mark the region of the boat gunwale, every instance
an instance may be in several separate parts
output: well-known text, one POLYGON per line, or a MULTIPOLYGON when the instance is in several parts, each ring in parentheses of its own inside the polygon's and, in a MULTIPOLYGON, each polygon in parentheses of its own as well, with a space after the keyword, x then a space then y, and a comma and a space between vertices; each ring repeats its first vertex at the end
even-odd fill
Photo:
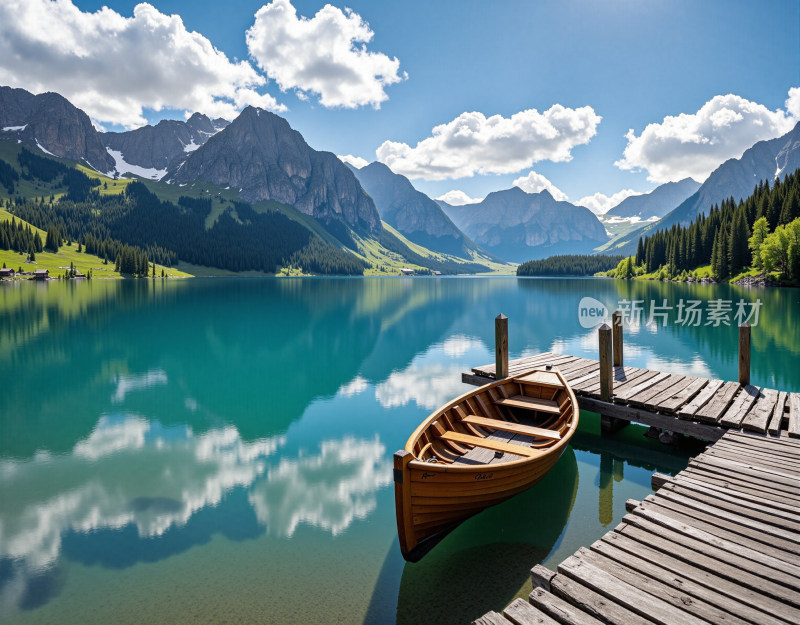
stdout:
MULTIPOLYGON (((522 457, 515 460, 503 461, 491 464, 459 465, 436 463, 429 463, 418 459, 413 450, 414 445, 425 430, 441 415, 466 399, 483 393, 490 389, 500 385, 515 381, 538 370, 544 370, 540 367, 536 367, 510 377, 488 383, 476 389, 471 389, 442 406, 438 408, 422 421, 416 429, 412 432, 403 449, 412 455, 413 459, 408 462, 408 469, 424 470, 439 473, 472 473, 485 471, 487 467, 491 466, 493 470, 528 463, 535 463, 541 460, 542 456, 532 457, 522 457)), ((560 440, 554 441, 553 445, 542 448, 546 455, 554 454, 566 446, 577 428, 579 419, 579 410, 576 398, 572 389, 557 368, 553 370, 563 383, 568 395, 573 412, 573 417, 568 430, 562 436, 560 440)))

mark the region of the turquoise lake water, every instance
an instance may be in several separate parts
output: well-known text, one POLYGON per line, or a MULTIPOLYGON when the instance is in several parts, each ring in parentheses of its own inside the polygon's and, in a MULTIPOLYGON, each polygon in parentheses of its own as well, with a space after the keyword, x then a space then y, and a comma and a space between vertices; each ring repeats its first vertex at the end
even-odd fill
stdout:
POLYGON ((0 623, 464 623, 529 592, 528 571, 539 561, 552 568, 575 550, 597 539, 623 518, 625 499, 648 496, 652 472, 677 473, 701 447, 688 441, 673 449, 643 437, 644 427, 632 426, 613 436, 599 436, 599 417, 583 412, 579 431, 553 471, 533 489, 462 524, 418 564, 405 564, 397 547, 391 457, 423 418, 446 400, 471 388, 461 384, 461 371, 493 361, 494 316, 508 315, 511 358, 546 351, 596 357, 596 331, 579 323, 579 302, 589 296, 612 308, 644 309, 644 323, 625 328, 625 364, 736 380, 736 311, 760 313, 752 334, 752 383, 787 390, 800 391, 800 291, 586 279, 446 278, 357 279, 214 279, 0 284, 0 623), (704 315, 699 325, 681 322, 690 303, 704 315), (648 319, 651 303, 668 316, 648 319))

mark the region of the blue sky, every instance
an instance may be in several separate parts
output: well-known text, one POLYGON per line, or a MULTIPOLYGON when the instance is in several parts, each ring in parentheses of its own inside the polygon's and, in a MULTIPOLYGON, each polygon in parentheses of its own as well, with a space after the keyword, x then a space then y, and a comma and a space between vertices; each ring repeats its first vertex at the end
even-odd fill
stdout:
POLYGON ((516 183, 532 192, 545 187, 573 202, 601 193, 583 203, 601 206, 613 194, 648 191, 660 183, 691 175, 700 180, 722 161, 737 156, 753 142, 785 133, 800 117, 800 81, 800 3, 796 0, 737 1, 709 0, 388 1, 323 2, 302 0, 203 2, 153 0, 150 9, 132 1, 28 0, 20 6, 11 0, 0 0, 0 84, 61 92, 107 129, 130 127, 167 117, 182 118, 193 109, 230 116, 247 104, 258 104, 284 115, 314 148, 373 161, 377 156, 434 198, 457 188, 474 199, 516 183), (58 41, 42 42, 36 33, 44 22, 58 41))

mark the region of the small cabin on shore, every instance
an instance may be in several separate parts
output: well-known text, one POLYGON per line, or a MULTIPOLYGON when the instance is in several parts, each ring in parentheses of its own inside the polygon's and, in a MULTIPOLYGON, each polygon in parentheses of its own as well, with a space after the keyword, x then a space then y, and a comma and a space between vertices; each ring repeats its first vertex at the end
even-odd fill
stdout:
POLYGON ((400 270, 403 275, 412 275, 416 274, 414 269, 406 268, 401 268, 400 270))
POLYGON ((33 275, 35 280, 47 280, 49 277, 49 270, 45 269, 37 269, 39 270, 35 270, 33 275))
POLYGON ((12 268, 7 268, 3 267, 5 268, 0 268, 0 279, 7 278, 11 279, 15 277, 16 273, 14 269, 12 268))

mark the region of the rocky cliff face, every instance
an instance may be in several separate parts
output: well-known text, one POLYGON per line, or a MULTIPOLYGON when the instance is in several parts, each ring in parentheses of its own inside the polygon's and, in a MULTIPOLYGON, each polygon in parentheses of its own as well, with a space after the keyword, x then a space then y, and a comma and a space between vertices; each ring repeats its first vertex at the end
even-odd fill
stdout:
POLYGON ((515 262, 522 262, 555 254, 578 253, 589 253, 597 246, 607 241, 608 237, 603 226, 594 214, 586 208, 555 200, 549 192, 545 190, 537 194, 529 194, 515 186, 511 189, 491 193, 480 203, 448 208, 448 213, 455 223, 478 244, 500 257, 515 262))
POLYGON ((57 156, 89 164, 92 168, 105 173, 114 169, 114 161, 106 151, 98 133, 87 115, 59 94, 49 93, 34 95, 22 89, 13 89, 9 87, 0 87, 0 131, 9 128, 6 132, 12 132, 25 144, 35 148, 43 149, 57 156))
POLYGON ((383 221, 394 227, 411 241, 435 251, 462 256, 475 249, 475 244, 459 230, 438 204, 422 192, 416 190, 407 178, 393 172, 384 163, 374 162, 360 169, 351 168, 365 190, 372 198, 383 221))
POLYGON ((163 120, 154 126, 148 126, 125 132, 109 132, 100 134, 108 149, 121 152, 123 159, 129 164, 149 169, 164 170, 184 160, 190 153, 206 143, 209 138, 227 126, 229 122, 223 119, 211 120, 203 114, 195 113, 185 122, 174 120, 163 120))
POLYGON ((300 133, 292 129, 286 120, 265 110, 248 107, 226 128, 210 138, 203 146, 192 152, 184 162, 171 168, 164 179, 177 183, 188 183, 197 179, 239 190, 241 197, 247 201, 273 200, 293 206, 298 210, 321 221, 340 220, 353 227, 372 233, 379 231, 381 227, 380 218, 372 200, 364 191, 352 172, 333 153, 316 151, 309 147, 300 133))

